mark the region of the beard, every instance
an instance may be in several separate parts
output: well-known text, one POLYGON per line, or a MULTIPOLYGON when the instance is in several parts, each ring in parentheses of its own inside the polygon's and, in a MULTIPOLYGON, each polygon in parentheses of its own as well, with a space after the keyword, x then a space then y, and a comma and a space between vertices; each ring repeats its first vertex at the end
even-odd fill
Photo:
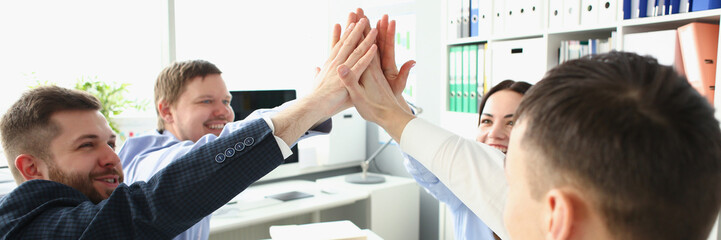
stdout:
MULTIPOLYGON (((92 173, 92 172, 85 176, 81 174, 67 174, 61 171, 57 166, 51 165, 49 168, 49 178, 54 181, 64 184, 73 188, 79 191, 89 198, 93 203, 97 204, 101 201, 105 199, 97 189, 93 186, 94 180, 97 176, 101 176, 111 174, 115 174, 120 176, 119 181, 121 183, 123 182, 123 178, 122 174, 118 172, 115 168, 111 169, 98 173, 92 173)), ((106 190, 106 196, 110 195, 114 189, 112 190, 106 190)))

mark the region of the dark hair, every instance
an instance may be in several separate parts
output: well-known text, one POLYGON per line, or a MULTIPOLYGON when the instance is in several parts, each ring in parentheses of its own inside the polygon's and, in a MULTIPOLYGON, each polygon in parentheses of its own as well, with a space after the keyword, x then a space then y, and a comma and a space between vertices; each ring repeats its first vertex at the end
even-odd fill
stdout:
POLYGON ((478 119, 478 125, 480 125, 481 117, 482 112, 489 97, 493 94, 499 91, 504 90, 510 90, 518 93, 524 95, 532 85, 526 82, 518 81, 518 82, 508 79, 497 84, 488 91, 481 99, 478 111, 479 114, 478 119))
POLYGON ((211 74, 221 74, 222 72, 213 64, 204 60, 190 60, 188 61, 176 62, 162 70, 157 79, 154 90, 154 97, 156 112, 158 116, 158 130, 160 131, 165 130, 164 126, 164 122, 159 113, 157 107, 158 103, 162 100, 166 102, 169 106, 175 104, 189 82, 196 77, 204 77, 211 74))
POLYGON ((603 215, 608 230, 618 239, 706 239, 717 216, 721 202, 721 132, 712 107, 687 81, 670 67, 658 64, 655 59, 630 53, 612 52, 567 62, 553 69, 525 95, 517 111, 518 122, 527 124, 522 143, 526 149, 540 153, 538 159, 526 160, 532 197, 538 199, 551 187, 573 185, 585 190, 593 199, 592 206, 603 215))
POLYGON ((18 184, 25 181, 14 164, 15 158, 21 154, 30 154, 46 161, 52 157, 49 151, 50 142, 59 134, 60 130, 58 125, 50 121, 53 114, 59 112, 73 110, 100 110, 101 104, 98 99, 86 92, 53 86, 47 86, 33 89, 24 93, 19 100, 15 102, 5 114, 0 122, 0 133, 2 137, 2 143, 10 170, 18 184))

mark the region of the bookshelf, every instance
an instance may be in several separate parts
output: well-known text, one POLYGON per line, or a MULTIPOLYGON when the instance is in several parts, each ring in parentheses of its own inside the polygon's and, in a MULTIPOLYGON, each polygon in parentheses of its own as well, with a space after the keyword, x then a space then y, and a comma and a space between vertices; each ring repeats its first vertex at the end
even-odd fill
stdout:
MULTIPOLYGON (((617 3, 617 17, 615 23, 600 23, 587 26, 581 25, 548 29, 549 15, 548 11, 541 12, 543 21, 540 31, 511 31, 507 33, 484 35, 473 37, 453 39, 443 36, 441 48, 444 65, 441 73, 443 77, 439 82, 438 88, 442 91, 440 95, 441 109, 441 125, 462 136, 473 137, 477 120, 477 113, 463 113, 449 111, 447 78, 449 74, 449 51, 451 47, 469 44, 488 44, 484 58, 486 65, 485 73, 486 79, 489 83, 488 88, 503 79, 494 79, 494 68, 489 62, 497 50, 494 45, 522 40, 535 39, 540 41, 544 50, 541 57, 544 61, 537 64, 545 64, 546 71, 558 65, 558 51, 561 41, 568 40, 586 40, 590 38, 607 38, 611 36, 612 32, 616 32, 615 43, 615 50, 623 51, 623 36, 626 34, 675 29, 691 22, 701 22, 719 24, 721 17, 721 9, 717 9, 695 12, 623 20, 622 9, 622 0, 617 3)), ((440 1, 441 18, 445 23, 448 18, 448 0, 440 1)), ((538 79, 513 79, 535 83, 543 76, 539 74, 538 79)), ((721 106, 721 97, 715 97, 714 106, 721 106)), ((448 23, 441 25, 441 33, 447 33, 448 23)), ((549 0, 541 2, 544 6, 540 9, 549 9, 549 0)), ((717 112, 716 117, 721 120, 721 114, 717 112)), ((717 84, 721 75, 716 75, 717 84)))
MULTIPOLYGON (((485 71, 483 75, 479 72, 479 86, 482 80, 481 76, 485 75, 485 81, 489 82, 486 90, 502 80, 493 78, 500 75, 492 72, 499 67, 493 67, 494 54, 498 54, 498 47, 507 43, 532 39, 536 40, 541 43, 533 46, 542 48, 539 56, 534 56, 543 60, 532 63, 543 65, 544 72, 558 65, 559 58, 558 53, 561 41, 572 40, 586 40, 594 38, 608 38, 615 34, 614 49, 622 52, 624 35, 628 34, 675 29, 692 22, 699 22, 719 24, 721 17, 721 9, 716 9, 694 12, 682 13, 633 19, 623 19, 623 0, 612 1, 616 7, 616 18, 612 21, 601 21, 588 25, 575 24, 553 27, 549 27, 552 5, 558 2, 569 2, 569 0, 523 0, 540 5, 541 23, 540 29, 517 30, 511 29, 503 29, 506 33, 492 33, 484 35, 483 31, 479 31, 479 37, 454 38, 450 36, 443 36, 440 49, 444 64, 441 71, 442 77, 438 82, 438 88, 441 92, 439 101, 441 102, 440 117, 441 126, 461 136, 473 139, 475 135, 478 118, 477 113, 466 113, 449 111, 449 88, 448 84, 449 70, 449 51, 452 47, 469 44, 488 44, 484 55, 485 71)), ((452 0, 440 1, 441 21, 441 33, 448 35, 449 27, 449 4, 453 5, 452 0)), ((452 222, 442 218, 439 222, 440 239, 453 239, 452 222)), ((543 74, 536 74, 537 79, 512 79, 514 80, 535 83, 542 78, 543 74)), ((718 221, 709 239, 721 239, 717 232, 719 225, 718 221)), ((491 1, 480 0, 482 8, 484 2, 492 4, 496 2, 508 5, 508 1, 497 0, 491 1)), ((445 206, 441 206, 439 216, 451 216, 446 211, 445 206)), ((714 106, 721 106, 721 99, 717 93, 714 102, 714 106)), ((721 74, 716 74, 715 84, 719 84, 721 74)), ((496 30, 495 21, 489 22, 491 29, 496 30)), ((721 113, 716 110, 716 118, 721 120, 721 113)), ((717 73, 721 73, 721 65, 717 65, 717 73)), ((491 6, 495 17, 496 6, 491 6)), ((518 67, 505 69, 514 71, 518 67)))

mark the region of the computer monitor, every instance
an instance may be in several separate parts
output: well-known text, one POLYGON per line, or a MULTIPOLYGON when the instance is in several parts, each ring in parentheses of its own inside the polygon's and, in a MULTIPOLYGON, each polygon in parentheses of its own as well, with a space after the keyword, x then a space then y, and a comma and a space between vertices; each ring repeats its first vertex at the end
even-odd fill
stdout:
MULTIPOLYGON (((251 91, 230 91, 232 98, 230 105, 235 113, 234 121, 236 121, 244 119, 254 111, 258 109, 267 108, 273 108, 279 106, 288 101, 296 99, 296 90, 253 90, 251 91)), ((293 154, 285 160, 284 164, 287 163, 293 163, 298 162, 299 156, 297 145, 292 147, 293 154)))

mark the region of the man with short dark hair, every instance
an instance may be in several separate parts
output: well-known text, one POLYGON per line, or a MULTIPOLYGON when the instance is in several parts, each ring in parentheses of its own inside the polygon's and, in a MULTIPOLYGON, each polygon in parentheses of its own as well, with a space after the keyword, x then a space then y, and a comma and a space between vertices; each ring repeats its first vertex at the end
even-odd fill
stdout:
MULTIPOLYGON (((85 93, 54 87, 43 87, 26 92, 3 117, 0 127, 8 161, 16 170, 14 174, 20 185, 0 200, 0 239, 169 239, 178 235, 227 202, 244 189, 279 165, 289 154, 287 144, 294 142, 312 126, 348 106, 348 95, 335 71, 325 71, 319 75, 321 82, 311 94, 300 99, 294 104, 272 116, 245 122, 223 130, 214 141, 194 148, 170 164, 146 182, 137 182, 130 185, 124 184, 120 160, 114 151, 115 137, 106 120, 98 110, 100 105, 85 93), (79 104, 73 99, 86 99, 89 104, 79 104)), ((376 52, 372 37, 361 41, 364 25, 348 28, 331 53, 325 68, 334 69, 340 64, 351 64, 358 75, 366 68, 376 52)), ((371 30, 369 35, 374 37, 377 31, 371 30)))
POLYGON ((685 77, 679 76, 671 67, 658 64, 655 59, 630 53, 614 52, 567 62, 549 71, 546 76, 525 95, 516 114, 517 120, 511 135, 507 158, 504 163, 492 162, 490 147, 464 139, 403 111, 382 74, 365 74, 358 80, 344 65, 338 68, 354 104, 364 118, 377 123, 399 142, 402 149, 428 168, 502 238, 535 239, 706 239, 718 215, 721 202, 721 132, 712 107, 689 84, 685 77), (505 178, 498 175, 505 167, 505 178))

